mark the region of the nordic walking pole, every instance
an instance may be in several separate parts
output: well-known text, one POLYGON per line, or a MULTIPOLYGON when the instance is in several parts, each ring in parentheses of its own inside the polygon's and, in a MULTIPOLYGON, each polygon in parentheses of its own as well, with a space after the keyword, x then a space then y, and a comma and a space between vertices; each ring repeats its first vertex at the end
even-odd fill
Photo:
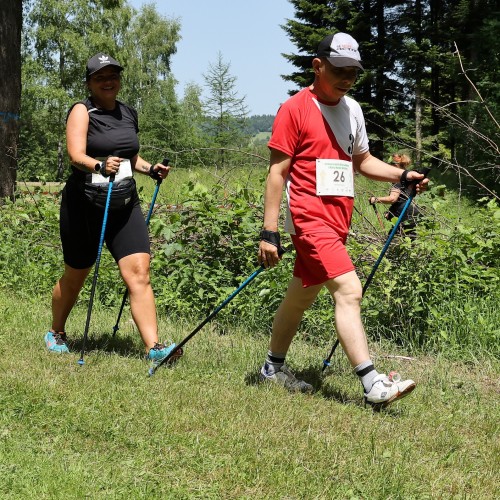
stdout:
MULTIPOLYGON (((157 369, 162 365, 168 362, 170 358, 174 356, 176 352, 180 349, 210 321, 239 293, 265 269, 264 265, 261 265, 234 291, 201 323, 187 336, 164 358, 155 366, 150 368, 148 372, 150 376, 154 375, 157 369)), ((280 247, 277 254, 281 255, 286 251, 280 247)))
POLYGON ((110 202, 115 175, 113 174, 109 177, 109 182, 105 207, 101 232, 96 261, 88 308, 86 322, 83 339, 80 359, 78 361, 79 366, 83 366, 84 362, 84 356, 90 322, 94 296, 96 287, 100 262, 104 241, 110 202))
POLYGON ((375 205, 376 204, 369 204, 373 207, 373 211, 374 210, 378 220, 382 229, 385 229, 385 227, 381 219, 380 214, 375 205))
MULTIPOLYGON (((150 220, 155 204, 159 189, 163 179, 158 178, 149 209, 148 213, 145 220, 148 227, 150 220)), ((124 292, 119 313, 117 317, 116 323, 113 329, 113 335, 114 337, 119 329, 119 324, 123 311, 125 305, 128 297, 128 289, 126 288, 124 292)), ((161 163, 165 166, 169 166, 169 159, 165 158, 161 163)))
POLYGON ((197 333, 222 310, 225 306, 259 274, 266 268, 262 265, 257 269, 227 298, 201 323, 186 337, 164 358, 155 366, 150 368, 148 372, 151 377, 160 366, 168 362, 169 359, 180 349, 197 333))
MULTIPOLYGON (((400 215, 391 231, 385 244, 367 279, 362 291, 362 295, 363 297, 370 284, 391 242, 409 207, 413 199, 416 195, 416 188, 413 187, 400 215)), ((322 372, 330 365, 330 361, 339 343, 338 337, 334 344, 328 357, 323 361, 323 365, 322 372)), ((427 168, 420 173, 424 173, 424 180, 431 169, 427 168)))

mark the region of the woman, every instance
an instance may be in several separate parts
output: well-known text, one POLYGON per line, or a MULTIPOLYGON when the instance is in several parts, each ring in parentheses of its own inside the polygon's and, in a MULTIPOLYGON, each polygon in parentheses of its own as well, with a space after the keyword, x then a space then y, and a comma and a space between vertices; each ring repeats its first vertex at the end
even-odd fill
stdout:
POLYGON ((160 362, 176 345, 167 346, 159 342, 158 337, 155 301, 150 281, 150 248, 147 227, 142 214, 133 176, 133 170, 157 179, 167 177, 170 167, 159 164, 152 165, 139 156, 138 125, 137 112, 116 99, 120 86, 122 66, 109 55, 98 53, 87 62, 86 83, 90 94, 88 98, 73 105, 68 112, 66 129, 67 147, 72 167, 72 172, 62 193, 60 216, 60 230, 65 266, 63 275, 54 287, 52 298, 52 326, 45 336, 46 345, 50 352, 68 353, 65 324, 87 276, 96 261, 104 212, 102 199, 106 197, 110 175, 115 175, 105 236, 106 245, 117 263, 122 277, 129 291, 131 311, 145 346, 147 358, 154 362, 160 362))
MULTIPOLYGON (((399 183, 395 183, 391 188, 389 195, 384 197, 379 197, 371 196, 368 201, 372 206, 376 203, 390 204, 389 211, 385 214, 385 218, 390 221, 394 218, 399 218, 402 211, 411 193, 409 188, 405 188, 399 183)), ((406 212, 401 225, 403 234, 412 238, 416 237, 415 229, 420 212, 416 206, 412 201, 406 212)), ((410 157, 405 154, 396 153, 392 155, 392 160, 391 164, 405 170, 411 163, 410 157)))

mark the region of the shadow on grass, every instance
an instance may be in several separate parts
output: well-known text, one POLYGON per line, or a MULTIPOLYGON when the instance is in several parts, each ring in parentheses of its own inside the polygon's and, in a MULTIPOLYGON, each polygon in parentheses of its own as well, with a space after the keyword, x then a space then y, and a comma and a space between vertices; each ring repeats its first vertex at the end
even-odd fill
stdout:
MULTIPOLYGON (((341 403, 352 403, 352 399, 348 394, 336 389, 323 385, 323 374, 321 368, 311 366, 305 369, 292 370, 293 372, 298 379, 305 380, 313 386, 314 390, 314 394, 318 394, 326 399, 335 400, 341 403)), ((247 373, 245 377, 245 384, 257 386, 261 383, 260 376, 260 365, 250 372, 247 373)))
MULTIPOLYGON (((89 336, 85 344, 85 352, 87 353, 96 350, 119 354, 117 355, 128 357, 132 355, 139 355, 143 354, 143 350, 129 337, 122 337, 118 334, 114 336, 108 333, 101 334, 94 334, 93 336, 89 336)), ((83 346, 83 335, 68 342, 69 347, 72 352, 80 352, 83 346)))
MULTIPOLYGON (((324 384, 325 375, 321 368, 316 366, 311 366, 302 370, 298 369, 293 371, 297 378, 306 381, 312 385, 314 389, 313 395, 318 395, 322 397, 326 400, 332 400, 344 405, 348 404, 363 409, 370 412, 379 413, 396 418, 401 417, 407 413, 397 405, 392 405, 386 408, 378 408, 365 407, 364 400, 360 390, 359 398, 353 399, 352 393, 335 388, 328 384, 324 384)), ((253 370, 245 375, 245 384, 257 386, 261 383, 260 376, 260 365, 253 370)), ((329 367, 327 374, 329 376, 346 377, 345 370, 341 368, 336 370, 329 367)))

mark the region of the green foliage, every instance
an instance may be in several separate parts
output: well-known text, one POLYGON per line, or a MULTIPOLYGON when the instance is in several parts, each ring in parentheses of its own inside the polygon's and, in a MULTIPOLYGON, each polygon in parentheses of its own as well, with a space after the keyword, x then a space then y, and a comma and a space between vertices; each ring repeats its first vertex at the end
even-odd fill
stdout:
POLYGON ((155 288, 158 292, 158 304, 171 314, 182 316, 195 314, 201 316, 223 301, 256 267, 256 249, 258 230, 261 224, 258 208, 262 203, 259 197, 248 188, 238 187, 232 192, 226 191, 222 185, 218 184, 209 189, 200 183, 188 182, 181 192, 182 204, 166 212, 163 217, 156 217, 151 224, 151 232, 157 247, 153 262, 153 272, 155 276, 155 288))
POLYGON ((459 355, 461 349, 473 351, 480 347, 494 355, 499 355, 500 332, 494 311, 500 300, 500 271, 498 267, 500 260, 500 209, 495 202, 491 201, 478 211, 472 225, 461 223, 449 228, 439 228, 423 223, 418 226, 418 236, 415 241, 405 238, 392 248, 366 298, 364 308, 368 323, 375 331, 382 332, 378 324, 390 325, 389 333, 392 340, 428 350, 445 351, 459 355))
MULTIPOLYGON (((498 304, 500 300, 500 209, 495 202, 484 200, 480 206, 463 203, 459 212, 456 208, 457 198, 438 185, 425 198, 427 218, 419 225, 417 240, 395 237, 363 301, 363 317, 370 338, 389 340, 413 351, 438 352, 457 358, 479 355, 499 356, 498 304), (445 220, 432 214, 449 214, 445 220)), ((166 183, 164 196, 176 204, 160 203, 150 223, 153 254, 151 275, 160 317, 202 320, 219 305, 257 268, 256 253, 262 218, 262 188, 265 170, 249 173, 244 169, 229 183, 230 171, 221 172, 209 182, 211 176, 206 169, 190 172, 182 170, 172 172, 166 183), (252 177, 245 181, 242 172, 252 177)), ((40 190, 31 195, 24 195, 0 208, 0 284, 20 297, 37 296, 49 303, 51 290, 63 267, 58 231, 58 197, 42 195, 40 190)), ((251 332, 267 334, 292 272, 294 257, 289 238, 283 234, 283 244, 290 250, 276 268, 264 271, 217 315, 216 323, 224 329, 243 323, 251 332)), ((299 331, 301 337, 314 345, 326 345, 333 337, 334 309, 330 295, 324 290, 305 315, 299 331)), ((361 236, 366 233, 365 218, 374 215, 370 209, 369 214, 356 215, 353 221, 353 236, 348 240, 349 252, 362 280, 367 276, 380 252, 384 241, 370 239, 369 247, 361 236)), ((115 262, 105 250, 102 257, 95 305, 118 309, 124 289, 115 262)), ((79 300, 87 302, 91 279, 88 280, 79 300)), ((147 203, 151 195, 145 188, 140 197, 147 203)), ((149 182, 145 185, 150 191, 153 185, 149 182)))
POLYGON ((62 258, 58 230, 59 210, 58 197, 43 195, 40 189, 30 196, 18 198, 15 203, 6 201, 4 205, 0 207, 0 219, 2 223, 0 227, 0 280, 1 286, 13 291, 19 296, 45 296, 53 286, 58 275, 62 268, 62 258))

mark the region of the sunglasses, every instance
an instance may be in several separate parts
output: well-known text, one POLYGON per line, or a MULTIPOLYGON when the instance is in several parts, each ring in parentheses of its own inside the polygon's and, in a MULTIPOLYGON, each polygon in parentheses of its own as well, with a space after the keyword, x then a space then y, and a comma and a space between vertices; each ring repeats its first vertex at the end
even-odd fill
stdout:
POLYGON ((357 78, 359 72, 359 68, 347 67, 338 67, 334 66, 328 61, 326 61, 328 67, 331 73, 333 73, 336 77, 344 79, 349 79, 349 80, 357 78))
POLYGON ((91 80, 95 82, 100 83, 107 81, 119 81, 121 77, 119 73, 112 73, 114 74, 104 75, 99 75, 91 77, 91 80))

